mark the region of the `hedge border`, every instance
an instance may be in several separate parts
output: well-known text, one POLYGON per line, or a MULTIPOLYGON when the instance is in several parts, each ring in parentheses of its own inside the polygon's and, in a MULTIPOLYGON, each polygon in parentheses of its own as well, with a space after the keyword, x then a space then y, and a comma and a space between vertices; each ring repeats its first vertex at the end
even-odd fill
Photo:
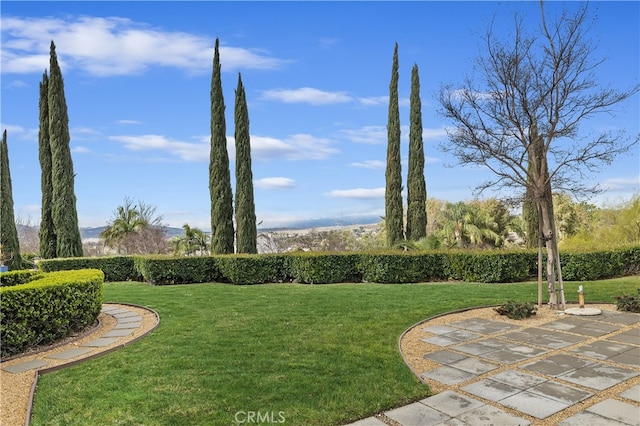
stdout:
MULTIPOLYGON (((88 268, 102 269, 105 274, 105 281, 145 281, 154 285, 163 285, 210 282, 221 282, 237 284, 254 284, 274 282, 327 283, 350 282, 404 283, 456 280, 487 283, 516 282, 534 278, 537 272, 537 252, 532 250, 468 251, 406 251, 355 252, 336 253, 328 252, 245 255, 225 255, 193 257, 147 256, 123 256, 107 258, 56 259, 40 261, 42 271, 88 268)), ((567 281, 584 281, 640 274, 640 245, 610 250, 561 252, 561 262, 563 266, 563 278, 567 281)))

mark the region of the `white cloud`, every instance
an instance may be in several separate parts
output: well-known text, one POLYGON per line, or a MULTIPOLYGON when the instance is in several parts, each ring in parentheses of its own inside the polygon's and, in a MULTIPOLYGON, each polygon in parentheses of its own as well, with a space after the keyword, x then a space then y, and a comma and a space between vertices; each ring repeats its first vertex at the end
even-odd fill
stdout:
POLYGON ((268 100, 274 100, 289 103, 307 103, 313 105, 325 105, 351 102, 353 99, 344 92, 330 92, 308 87, 304 87, 296 89, 278 89, 263 91, 262 94, 262 98, 268 100))
POLYGON ((137 125, 142 124, 142 122, 137 120, 123 119, 122 120, 118 120, 115 122, 116 124, 125 125, 137 125))
MULTIPOLYGON (((251 151, 252 159, 258 161, 268 161, 277 159, 292 160, 323 160, 340 151, 331 146, 332 141, 324 138, 319 138, 306 134, 296 134, 283 139, 260 136, 251 136, 251 151)), ((109 139, 123 144, 125 148, 131 151, 149 151, 164 152, 183 161, 196 162, 208 162, 210 151, 210 135, 205 135, 193 138, 199 142, 187 142, 175 140, 162 135, 120 135, 108 137, 109 139)), ((235 138, 227 135, 227 150, 231 163, 235 158, 235 138)))
POLYGON ((340 151, 331 147, 332 141, 324 138, 319 138, 306 134, 295 134, 281 140, 276 138, 260 136, 251 136, 251 142, 252 158, 259 160, 269 160, 281 158, 289 160, 320 160, 325 159, 340 151))
POLYGON ((388 104, 389 100, 389 96, 379 96, 375 97, 362 97, 358 98, 358 100, 362 106, 371 106, 384 105, 388 104))
POLYGON ((25 129, 23 126, 0 123, 0 133, 6 130, 7 132, 7 137, 10 145, 12 140, 18 139, 23 140, 34 142, 38 142, 38 134, 39 130, 37 128, 33 128, 25 129))
POLYGON ((349 164, 349 166, 353 167, 371 169, 384 169, 386 164, 385 162, 378 160, 365 160, 367 161, 359 162, 354 162, 349 164))
MULTIPOLYGON (((37 18, 3 17, 1 23, 3 44, 1 53, 3 73, 42 73, 49 65, 50 40, 54 40, 61 68, 76 68, 97 76, 105 76, 139 74, 151 67, 161 66, 182 69, 192 73, 210 72, 215 41, 210 37, 175 31, 167 31, 125 18, 111 17, 85 17, 37 18)), ((240 68, 259 69, 277 69, 287 62, 247 48, 226 46, 222 44, 219 48, 223 72, 240 68)))
POLYGON ((161 151, 177 157, 182 160, 190 162, 195 161, 209 161, 210 146, 206 143, 197 143, 178 141, 171 139, 161 135, 144 135, 134 136, 122 135, 109 137, 109 139, 123 144, 125 148, 134 151, 161 151))
POLYGON ((359 129, 345 129, 340 132, 344 137, 354 143, 377 144, 382 144, 387 142, 387 130, 385 126, 366 126, 359 129))
POLYGON ((334 198, 366 199, 373 199, 384 198, 385 194, 385 188, 374 188, 370 189, 362 188, 355 188, 357 189, 339 190, 332 190, 325 194, 329 197, 334 198))
POLYGON ((602 189, 608 191, 615 191, 628 190, 640 187, 640 175, 636 177, 622 178, 610 178, 603 181, 599 186, 602 189))
POLYGON ((439 128, 423 128, 423 140, 434 140, 443 138, 447 137, 447 130, 444 126, 439 128))
POLYGON ((321 48, 326 49, 327 49, 333 46, 339 42, 340 40, 336 38, 326 37, 319 39, 320 46, 321 48))
POLYGON ((9 88, 22 88, 29 87, 29 85, 25 82, 21 80, 14 80, 9 83, 8 83, 6 87, 9 88))
POLYGON ((265 178, 254 180, 254 186, 258 188, 265 189, 287 189, 295 187, 296 183, 293 179, 282 177, 268 177, 270 178, 265 178))
POLYGON ((11 133, 16 133, 20 134, 25 132, 25 130, 22 126, 6 124, 4 123, 0 123, 0 128, 3 133, 5 129, 6 130, 8 135, 13 134, 11 133))
POLYGON ((72 154, 73 153, 80 154, 85 154, 93 152, 88 148, 83 146, 78 146, 71 149, 72 154))

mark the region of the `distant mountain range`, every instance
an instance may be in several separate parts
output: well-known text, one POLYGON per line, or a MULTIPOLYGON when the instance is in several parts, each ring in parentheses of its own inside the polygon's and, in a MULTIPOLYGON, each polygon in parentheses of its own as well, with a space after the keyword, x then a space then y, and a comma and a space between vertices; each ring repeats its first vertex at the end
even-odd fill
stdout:
MULTIPOLYGON (((270 228, 257 228, 261 231, 275 231, 294 230, 325 227, 334 226, 340 226, 363 225, 374 224, 380 222, 381 218, 378 216, 359 216, 357 217, 351 217, 347 220, 343 218, 324 218, 304 220, 293 222, 284 227, 270 228)), ((101 232, 108 228, 105 226, 100 227, 80 227, 81 238, 84 240, 91 239, 98 239, 101 232)), ((184 235, 184 229, 173 227, 166 227, 165 230, 168 239, 178 236, 184 235)), ((209 228, 204 231, 210 232, 209 228)))

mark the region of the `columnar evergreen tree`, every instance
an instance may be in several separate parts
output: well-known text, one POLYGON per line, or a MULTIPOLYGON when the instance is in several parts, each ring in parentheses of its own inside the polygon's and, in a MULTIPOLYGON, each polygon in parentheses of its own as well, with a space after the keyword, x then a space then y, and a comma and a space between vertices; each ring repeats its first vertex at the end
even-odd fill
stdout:
POLYGON ((426 214, 426 186, 424 174, 424 165, 425 161, 422 134, 423 130, 422 121, 419 77, 418 66, 414 65, 411 78, 410 113, 409 154, 408 160, 407 197, 407 202, 408 206, 407 213, 406 236, 407 240, 416 241, 426 236, 427 215, 426 214))
POLYGON ((19 243, 14 214, 14 206, 12 194, 12 185, 10 173, 8 153, 7 133, 4 129, 0 150, 0 260, 11 269, 21 269, 22 260, 20 253, 19 243))
POLYGON ((39 232, 39 251, 40 257, 47 259, 56 257, 56 238, 52 215, 52 192, 53 194, 52 179, 51 148, 49 138, 49 120, 48 97, 48 76, 46 70, 43 75, 43 79, 40 85, 39 112, 39 158, 41 169, 41 190, 42 194, 41 209, 41 220, 39 232))
POLYGON ((249 124, 249 120, 245 93, 240 74, 239 73, 235 104, 235 135, 236 157, 236 187, 235 206, 237 253, 257 253, 257 230, 254 199, 249 124))
POLYGON ((216 38, 215 45, 211 91, 211 143, 209 173, 209 183, 211 202, 211 228, 212 232, 211 249, 212 254, 228 254, 234 252, 233 204, 230 177, 229 161, 227 149, 225 110, 221 79, 221 70, 219 58, 219 40, 216 38))
POLYGON ((387 246, 392 247, 399 243, 404 239, 403 232, 403 221, 402 186, 400 148, 400 126, 398 96, 398 46, 396 42, 394 50, 391 81, 390 85, 388 121, 387 129, 388 135, 387 160, 385 177, 386 179, 385 202, 385 227, 387 246))
POLYGON ((68 126, 68 115, 62 75, 58 63, 53 40, 50 47, 50 75, 48 85, 49 138, 51 148, 52 180, 52 216, 56 237, 56 257, 79 257, 83 256, 82 242, 78 224, 74 186, 74 174, 70 148, 70 136, 68 126))

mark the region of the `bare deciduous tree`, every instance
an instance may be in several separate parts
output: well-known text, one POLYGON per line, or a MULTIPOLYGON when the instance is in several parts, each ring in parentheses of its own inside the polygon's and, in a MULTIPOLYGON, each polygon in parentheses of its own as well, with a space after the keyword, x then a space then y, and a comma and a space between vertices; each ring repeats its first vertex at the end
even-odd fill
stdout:
POLYGON ((468 78, 462 87, 444 86, 440 92, 441 113, 453 123, 449 144, 441 146, 444 150, 453 154, 462 165, 481 165, 492 171, 496 178, 480 185, 478 191, 493 188, 522 194, 526 189, 535 202, 540 220, 540 237, 546 246, 549 305, 557 305, 555 275, 557 271, 562 304, 564 309, 564 298, 550 188, 579 194, 594 193, 598 188, 585 185, 585 175, 611 163, 615 157, 628 151, 640 138, 637 134, 630 138, 621 133, 581 134, 580 127, 586 120, 598 114, 613 112, 613 107, 639 92, 640 84, 622 91, 600 85, 595 72, 602 61, 592 59, 596 47, 589 37, 590 24, 587 4, 579 4, 575 13, 563 12, 552 22, 545 16, 544 3, 540 1, 540 27, 536 33, 528 33, 524 19, 516 14, 513 40, 500 40, 490 26, 484 39, 486 53, 478 59, 475 75, 481 79, 468 78))

